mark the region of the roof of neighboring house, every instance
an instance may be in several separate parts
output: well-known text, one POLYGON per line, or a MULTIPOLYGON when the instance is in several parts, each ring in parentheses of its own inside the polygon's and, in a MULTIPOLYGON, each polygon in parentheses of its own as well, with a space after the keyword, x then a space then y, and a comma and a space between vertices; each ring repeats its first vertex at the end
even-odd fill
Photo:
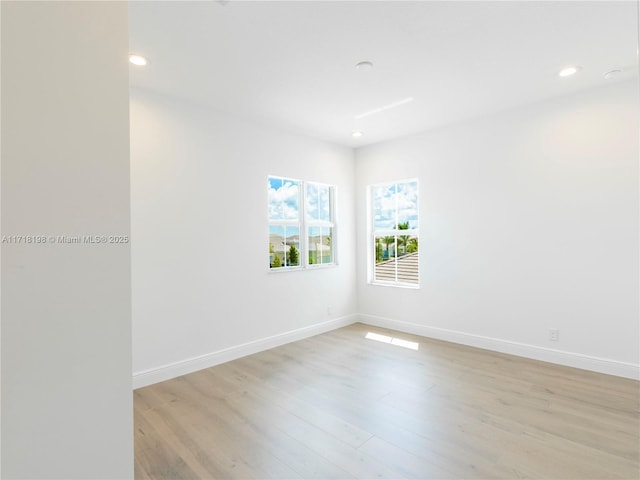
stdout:
POLYGON ((286 250, 288 250, 290 245, 297 245, 299 242, 299 235, 294 235, 287 237, 286 241, 281 235, 275 234, 269 234, 269 243, 273 248, 274 252, 283 252, 286 250))
POLYGON ((418 258, 419 252, 415 252, 387 260, 379 263, 375 265, 375 280, 388 281, 396 281, 406 283, 413 283, 417 284, 419 281, 419 265, 418 258), (397 264, 397 280, 396 277, 396 262, 397 264))

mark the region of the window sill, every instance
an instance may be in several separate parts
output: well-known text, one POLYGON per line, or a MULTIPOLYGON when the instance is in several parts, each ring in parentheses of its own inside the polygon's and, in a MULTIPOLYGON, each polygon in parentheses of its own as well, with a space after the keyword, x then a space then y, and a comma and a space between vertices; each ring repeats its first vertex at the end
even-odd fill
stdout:
POLYGON ((316 270, 329 269, 338 267, 339 264, 333 263, 331 264, 326 264, 310 265, 305 267, 301 266, 300 267, 276 268, 269 268, 268 273, 280 274, 281 273, 288 272, 311 271, 316 270))
POLYGON ((369 285, 387 287, 391 287, 407 289, 418 290, 420 289, 420 284, 395 283, 377 282, 373 281, 369 281, 368 283, 369 285))

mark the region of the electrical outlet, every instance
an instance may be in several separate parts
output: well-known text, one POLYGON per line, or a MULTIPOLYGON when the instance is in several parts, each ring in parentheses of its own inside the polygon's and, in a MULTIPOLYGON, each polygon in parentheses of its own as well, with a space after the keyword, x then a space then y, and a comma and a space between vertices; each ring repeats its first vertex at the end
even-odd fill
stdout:
POLYGON ((549 328, 549 340, 552 341, 559 341, 559 330, 555 328, 551 328, 550 330, 549 328))

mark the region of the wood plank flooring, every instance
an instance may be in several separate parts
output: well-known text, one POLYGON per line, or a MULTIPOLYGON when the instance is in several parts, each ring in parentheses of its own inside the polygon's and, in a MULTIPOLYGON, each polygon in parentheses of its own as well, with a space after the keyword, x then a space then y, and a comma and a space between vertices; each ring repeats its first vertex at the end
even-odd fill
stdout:
POLYGON ((135 475, 137 479, 469 479, 640 479, 640 382, 505 355, 358 324, 353 325, 135 391, 135 475), (369 331, 420 343, 417 351, 364 338, 369 331))

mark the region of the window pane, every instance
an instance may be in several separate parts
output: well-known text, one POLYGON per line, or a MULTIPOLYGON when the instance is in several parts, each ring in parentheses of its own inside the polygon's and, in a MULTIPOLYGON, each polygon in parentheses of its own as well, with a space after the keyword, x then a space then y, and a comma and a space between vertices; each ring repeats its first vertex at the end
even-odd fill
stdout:
POLYGON ((283 215, 282 202, 280 198, 282 190, 282 179, 275 177, 268 177, 268 214, 270 220, 278 220, 283 219, 283 215))
POLYGON ((418 229, 418 185, 416 181, 400 183, 397 186, 397 190, 398 222, 399 228, 402 228, 399 226, 405 226, 409 229, 418 229))
POLYGON ((299 220, 299 192, 300 182, 296 180, 276 177, 268 177, 268 211, 270 220, 299 220))
POLYGON ((419 270, 418 266, 419 262, 418 251, 416 253, 397 259, 397 281, 402 283, 419 284, 419 270))
POLYGON ((418 252, 418 237, 414 235, 397 235, 398 252, 398 256, 401 256, 418 252))
POLYGON ((300 265, 300 236, 299 227, 285 227, 285 240, 284 251, 285 265, 287 267, 300 265))
POLYGON ((377 281, 387 281, 396 282, 396 240, 394 236, 377 236, 374 240, 374 252, 375 257, 374 272, 374 279, 377 281))
POLYGON ((394 229, 396 224, 395 207, 395 185, 386 185, 382 186, 377 186, 372 189, 373 215, 374 230, 385 229, 394 229))
POLYGON ((269 263, 271 268, 279 268, 296 266, 300 265, 300 250, 299 227, 275 226, 271 225, 269 229, 269 263))
POLYGON ((374 269, 374 280, 379 281, 396 282, 414 284, 419 284, 419 266, 418 237, 409 235, 400 235, 396 236, 377 236, 374 240, 374 254, 375 258, 374 269))
POLYGON ((333 263, 333 229, 329 227, 323 227, 322 230, 321 245, 320 249, 321 253, 322 263, 325 264, 333 263))
POLYGON ((285 238, 284 226, 270 226, 269 231, 269 262, 270 268, 280 268, 284 266, 285 238))
POLYGON ((318 200, 319 220, 326 221, 332 221, 331 216, 331 208, 330 187, 320 185, 317 187, 318 191, 318 200))
POLYGON ((308 247, 308 259, 309 265, 321 264, 321 254, 319 254, 319 246, 321 243, 322 230, 321 227, 308 227, 308 237, 307 241, 308 247))
POLYGON ((316 184, 310 182, 306 184, 306 218, 309 220, 319 220, 319 210, 318 187, 316 184))
POLYGON ((284 179, 283 178, 282 195, 284 218, 290 220, 295 220, 299 219, 299 182, 294 180, 284 179))
POLYGON ((326 264, 333 263, 333 228, 329 227, 308 227, 308 253, 309 265, 326 264))
POLYGON ((419 268, 418 237, 409 235, 398 235, 397 238, 398 251, 397 266, 397 282, 417 284, 419 283, 419 268))

